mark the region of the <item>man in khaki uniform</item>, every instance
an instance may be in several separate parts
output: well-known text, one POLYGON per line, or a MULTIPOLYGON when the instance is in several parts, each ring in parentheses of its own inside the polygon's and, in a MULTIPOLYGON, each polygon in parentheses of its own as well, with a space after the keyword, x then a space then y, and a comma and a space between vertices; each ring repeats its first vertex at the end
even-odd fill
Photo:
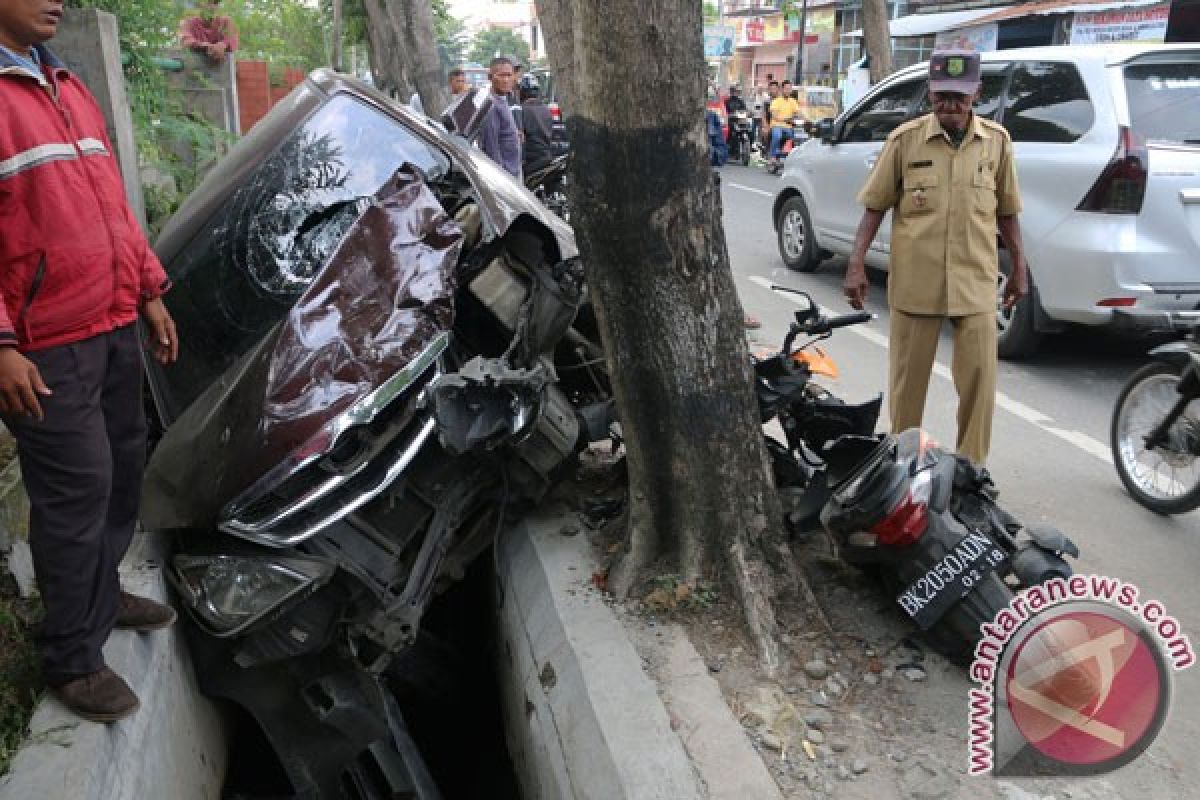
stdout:
POLYGON ((945 319, 950 319, 954 333, 953 378, 959 397, 957 451, 978 463, 985 463, 990 444, 995 391, 996 347, 997 227, 1011 256, 1012 270, 1002 302, 1009 308, 1027 292, 1027 278, 1017 214, 1021 209, 1011 141, 1004 127, 973 115, 972 108, 981 87, 979 54, 968 51, 939 51, 930 60, 929 94, 933 112, 893 130, 859 198, 865 207, 843 286, 850 305, 861 310, 866 298, 865 254, 888 210, 894 210, 888 292, 891 317, 889 352, 889 408, 894 432, 920 426, 938 340, 945 319))

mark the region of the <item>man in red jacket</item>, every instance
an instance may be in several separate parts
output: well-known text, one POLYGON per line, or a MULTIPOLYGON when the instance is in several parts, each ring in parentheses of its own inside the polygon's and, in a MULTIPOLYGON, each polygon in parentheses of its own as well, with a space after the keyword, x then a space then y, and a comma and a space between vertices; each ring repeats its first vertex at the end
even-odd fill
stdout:
POLYGON ((29 541, 46 616, 37 637, 47 684, 67 706, 89 720, 112 721, 132 714, 139 700, 122 678, 106 667, 101 649, 114 626, 146 631, 171 625, 176 615, 169 607, 121 591, 117 568, 132 539, 138 512, 145 452, 141 351, 136 325, 139 310, 148 327, 152 354, 162 363, 174 362, 179 350, 174 325, 161 300, 169 282, 126 203, 121 175, 108 141, 104 118, 89 92, 43 44, 55 35, 63 10, 62 0, 0 0, 0 259, 0 415, 16 439, 24 481, 31 504, 29 541))

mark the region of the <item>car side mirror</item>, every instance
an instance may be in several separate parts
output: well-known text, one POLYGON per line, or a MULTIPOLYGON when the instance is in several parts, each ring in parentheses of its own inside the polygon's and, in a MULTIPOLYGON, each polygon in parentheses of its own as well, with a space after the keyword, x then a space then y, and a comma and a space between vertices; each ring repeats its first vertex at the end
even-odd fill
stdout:
POLYGON ((814 135, 826 144, 833 144, 836 140, 836 135, 835 120, 832 118, 823 118, 816 123, 814 135))

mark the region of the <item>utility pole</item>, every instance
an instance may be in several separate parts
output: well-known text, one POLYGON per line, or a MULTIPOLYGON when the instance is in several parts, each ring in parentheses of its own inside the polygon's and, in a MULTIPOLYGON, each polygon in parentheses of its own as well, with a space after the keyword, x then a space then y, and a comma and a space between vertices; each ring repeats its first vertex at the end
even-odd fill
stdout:
POLYGON ((807 19, 807 0, 802 0, 799 21, 799 27, 800 33, 795 60, 794 81, 794 85, 798 87, 804 84, 803 64, 807 19))
POLYGON ((343 71, 343 47, 344 31, 343 0, 333 0, 333 27, 332 66, 335 71, 343 71))

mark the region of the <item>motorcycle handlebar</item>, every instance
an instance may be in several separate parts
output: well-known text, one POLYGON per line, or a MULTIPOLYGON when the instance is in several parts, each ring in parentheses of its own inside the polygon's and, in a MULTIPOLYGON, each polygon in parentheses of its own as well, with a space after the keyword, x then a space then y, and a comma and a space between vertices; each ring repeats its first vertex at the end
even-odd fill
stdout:
POLYGON ((830 318, 821 318, 806 326, 808 334, 820 334, 829 332, 837 328, 866 323, 875 317, 871 312, 860 311, 830 318))

